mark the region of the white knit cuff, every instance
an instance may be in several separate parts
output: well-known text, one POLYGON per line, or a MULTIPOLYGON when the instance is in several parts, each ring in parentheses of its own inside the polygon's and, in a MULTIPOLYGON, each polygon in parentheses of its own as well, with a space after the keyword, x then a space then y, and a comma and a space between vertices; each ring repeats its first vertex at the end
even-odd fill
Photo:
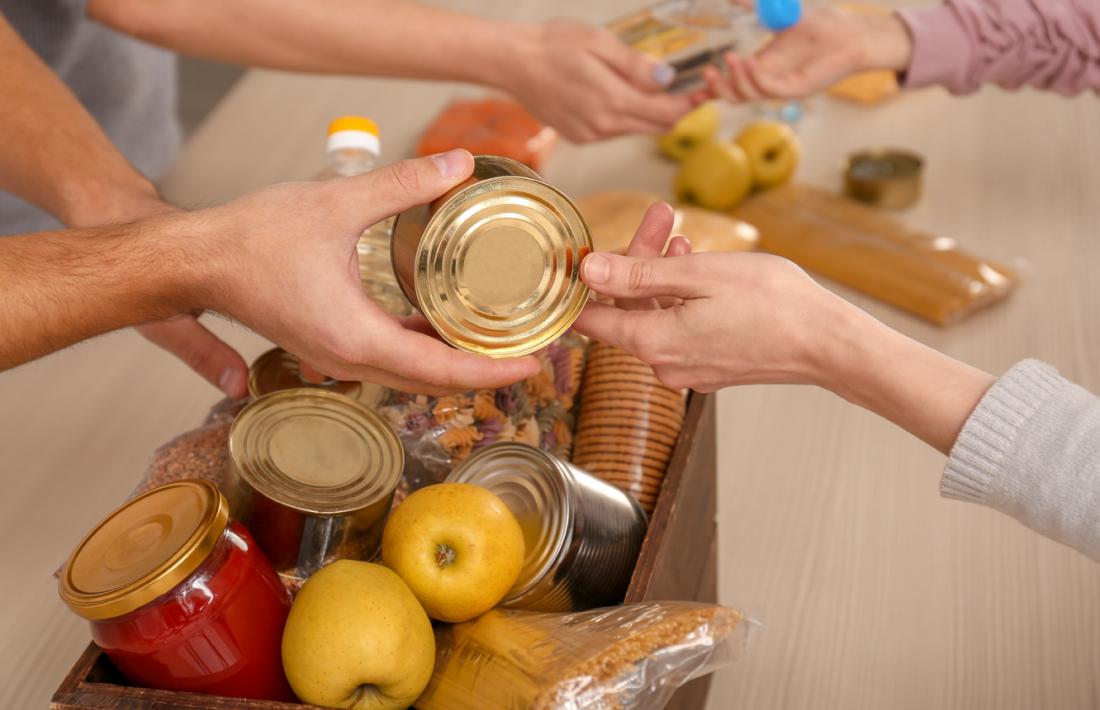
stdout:
POLYGON ((1024 360, 1016 365, 990 388, 969 418, 954 445, 946 464, 940 488, 944 497, 995 506, 995 501, 990 500, 993 483, 1002 470, 1002 462, 1015 446, 1021 429, 1049 396, 1065 381, 1052 366, 1033 360, 1024 360))

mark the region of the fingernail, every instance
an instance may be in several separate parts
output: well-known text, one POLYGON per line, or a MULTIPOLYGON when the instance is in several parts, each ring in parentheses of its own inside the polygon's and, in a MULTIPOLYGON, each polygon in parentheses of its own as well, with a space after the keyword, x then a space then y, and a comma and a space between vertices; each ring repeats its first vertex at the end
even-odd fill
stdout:
POLYGON ((608 280, 610 273, 610 263, 607 258, 599 254, 590 254, 583 263, 585 280, 591 284, 603 284, 608 280))
POLYGON ((223 370, 218 379, 218 388, 229 397, 239 397, 238 378, 237 369, 230 367, 223 370))
POLYGON ((671 84, 675 77, 675 69, 667 63, 660 62, 654 64, 651 73, 651 77, 655 84, 659 86, 665 87, 671 84))
POLYGON ((446 179, 450 179, 461 176, 467 167, 468 160, 466 152, 462 150, 453 150, 443 153, 432 155, 431 159, 442 176, 446 179))

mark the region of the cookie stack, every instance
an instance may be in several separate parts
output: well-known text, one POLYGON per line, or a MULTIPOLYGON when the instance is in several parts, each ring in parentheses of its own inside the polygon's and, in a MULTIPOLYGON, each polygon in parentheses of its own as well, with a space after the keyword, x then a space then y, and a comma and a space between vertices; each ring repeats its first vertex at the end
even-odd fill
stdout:
POLYGON ((590 344, 581 394, 580 414, 575 437, 573 461, 576 465, 632 495, 647 513, 653 512, 665 473, 683 423, 685 408, 683 393, 661 385, 650 367, 621 350, 598 342, 590 344))

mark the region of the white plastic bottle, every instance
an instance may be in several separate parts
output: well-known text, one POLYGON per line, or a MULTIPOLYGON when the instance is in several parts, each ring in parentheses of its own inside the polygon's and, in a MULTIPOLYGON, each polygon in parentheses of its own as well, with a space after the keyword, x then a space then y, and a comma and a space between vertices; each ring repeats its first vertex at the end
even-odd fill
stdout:
MULTIPOLYGON (((360 237, 357 245, 360 277, 367 295, 391 315, 401 316, 412 314, 415 309, 405 297, 394 277, 390 255, 390 246, 393 218, 389 218, 366 229, 360 237)), ((367 117, 346 116, 334 120, 329 124, 326 152, 328 168, 321 177, 349 177, 369 172, 377 166, 380 153, 379 131, 375 123, 367 117)))

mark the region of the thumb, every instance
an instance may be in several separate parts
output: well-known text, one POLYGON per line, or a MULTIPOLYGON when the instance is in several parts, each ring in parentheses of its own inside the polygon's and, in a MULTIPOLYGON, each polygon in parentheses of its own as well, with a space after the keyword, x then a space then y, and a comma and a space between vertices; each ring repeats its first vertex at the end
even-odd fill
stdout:
POLYGON ((363 217, 373 223, 399 213, 409 208, 431 202, 470 177, 474 167, 473 157, 467 150, 454 150, 421 158, 403 160, 362 175, 339 181, 333 181, 335 189, 343 190, 348 198, 348 204, 357 210, 367 209, 363 217))
POLYGON ((613 69, 637 89, 649 93, 662 91, 672 84, 676 73, 671 65, 636 50, 623 42, 611 32, 606 32, 595 48, 597 55, 613 69))
POLYGON ((582 263, 582 278, 589 287, 598 293, 618 299, 631 299, 657 297, 695 298, 704 295, 700 289, 700 275, 694 267, 694 258, 690 256, 657 258, 635 258, 603 253, 592 253, 582 263))

